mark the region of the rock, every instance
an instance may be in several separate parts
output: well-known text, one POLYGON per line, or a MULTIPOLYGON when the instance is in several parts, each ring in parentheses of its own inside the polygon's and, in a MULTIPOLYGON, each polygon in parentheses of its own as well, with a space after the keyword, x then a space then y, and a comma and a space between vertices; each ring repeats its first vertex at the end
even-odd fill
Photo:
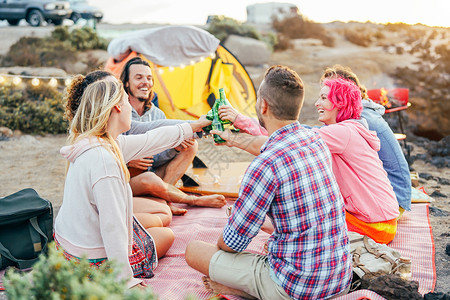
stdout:
POLYGON ((428 180, 433 179, 433 176, 431 174, 425 173, 419 173, 419 177, 424 179, 428 181, 428 180))
POLYGON ((264 42, 251 38, 233 35, 230 35, 225 42, 224 46, 232 52, 239 60, 242 64, 247 65, 261 65, 266 64, 270 61, 271 53, 267 46, 264 42))
POLYGON ((18 129, 17 129, 13 131, 13 135, 14 137, 18 137, 22 136, 22 132, 18 129))
POLYGON ((446 178, 437 177, 438 183, 442 185, 450 185, 450 180, 446 178))
POLYGON ((3 137, 10 138, 14 135, 13 134, 12 130, 6 127, 0 127, 0 136, 3 137))
POLYGON ((431 197, 440 197, 447 198, 447 196, 439 191, 437 190, 433 192, 430 196, 431 197))
POLYGON ((425 300, 450 300, 450 294, 445 294, 441 292, 436 292, 438 293, 432 292, 425 294, 424 297, 425 300))
POLYGON ((430 206, 429 209, 430 214, 434 216, 440 217, 445 216, 449 216, 450 214, 450 213, 446 211, 433 206, 430 206))

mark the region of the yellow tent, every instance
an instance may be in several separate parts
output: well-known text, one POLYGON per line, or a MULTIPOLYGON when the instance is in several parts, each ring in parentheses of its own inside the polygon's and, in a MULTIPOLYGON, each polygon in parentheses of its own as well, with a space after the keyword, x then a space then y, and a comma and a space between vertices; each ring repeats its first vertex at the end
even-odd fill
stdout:
POLYGON ((242 113, 251 117, 256 117, 255 110, 256 94, 254 86, 245 68, 224 46, 220 45, 219 40, 206 31, 192 26, 167 26, 136 31, 112 40, 108 47, 110 57, 105 68, 119 77, 123 67, 130 58, 140 56, 151 64, 154 80, 154 89, 158 94, 159 106, 170 119, 195 119, 209 111, 215 99, 219 97, 218 90, 223 87, 232 106, 242 113))

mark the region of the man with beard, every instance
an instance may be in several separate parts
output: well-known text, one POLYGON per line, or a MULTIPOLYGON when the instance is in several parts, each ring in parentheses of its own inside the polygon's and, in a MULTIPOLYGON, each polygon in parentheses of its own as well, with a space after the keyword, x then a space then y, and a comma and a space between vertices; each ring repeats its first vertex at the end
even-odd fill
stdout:
MULTIPOLYGON (((154 156, 129 162, 128 165, 131 177, 130 182, 133 192, 133 196, 151 194, 167 200, 173 214, 179 215, 186 213, 186 210, 171 205, 171 202, 182 203, 199 206, 217 207, 221 207, 226 204, 225 198, 221 195, 196 196, 185 194, 173 186, 184 174, 195 157, 198 147, 197 142, 193 139, 182 142, 180 146, 162 152, 154 156)), ((153 90, 153 77, 150 65, 139 57, 135 57, 127 62, 121 74, 120 78, 129 97, 129 101, 132 107, 132 121, 148 123, 158 120, 166 119, 164 112, 157 107, 152 101, 156 96, 153 90)), ((141 203, 134 203, 135 210, 141 212, 145 212, 145 202, 141 203)))
MULTIPOLYGON (((215 293, 261 299, 330 299, 347 292, 350 286, 352 277, 351 258, 348 248, 348 240, 342 196, 332 172, 330 152, 319 134, 300 125, 298 120, 304 97, 303 83, 297 73, 287 67, 275 66, 268 69, 257 93, 256 110, 260 124, 267 130, 269 137, 260 150, 260 154, 254 159, 246 171, 241 184, 239 194, 227 223, 216 245, 210 244, 200 241, 191 241, 186 248, 185 258, 188 265, 206 275, 203 280, 206 288, 215 293), (267 215, 275 228, 267 243, 268 255, 260 255, 244 251, 261 228, 267 215)), ((226 139, 231 136, 215 131, 211 131, 226 139)))

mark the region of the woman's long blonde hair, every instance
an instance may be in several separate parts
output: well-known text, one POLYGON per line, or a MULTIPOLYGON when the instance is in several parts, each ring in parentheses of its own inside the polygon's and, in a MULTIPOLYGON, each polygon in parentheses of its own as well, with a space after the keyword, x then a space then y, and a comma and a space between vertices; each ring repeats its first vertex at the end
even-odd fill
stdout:
POLYGON ((74 144, 82 139, 95 137, 102 144, 104 148, 111 152, 122 170, 128 183, 130 175, 122 154, 116 142, 107 131, 108 122, 113 108, 121 103, 125 92, 121 83, 117 81, 111 81, 99 80, 88 85, 85 90, 81 98, 80 104, 76 112, 70 125, 70 132, 68 140, 70 144, 74 144))

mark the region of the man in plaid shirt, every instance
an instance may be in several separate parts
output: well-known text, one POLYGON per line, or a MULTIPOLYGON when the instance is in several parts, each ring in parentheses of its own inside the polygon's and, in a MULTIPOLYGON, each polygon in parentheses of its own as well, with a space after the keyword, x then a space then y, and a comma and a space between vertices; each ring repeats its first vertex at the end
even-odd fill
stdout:
MULTIPOLYGON (((331 299, 347 292, 351 282, 352 273, 343 200, 332 172, 330 152, 321 137, 311 130, 303 128, 297 121, 303 104, 304 92, 303 84, 299 76, 294 71, 282 66, 273 66, 267 71, 258 91, 256 110, 260 124, 267 129, 270 137, 260 150, 261 154, 254 159, 245 173, 239 194, 231 215, 217 244, 213 245, 198 241, 191 241, 186 250, 186 261, 190 266, 206 275, 204 282, 207 288, 217 293, 237 295, 248 298, 269 299, 331 299), (275 230, 268 240, 268 255, 263 255, 243 252, 260 230, 267 214, 275 230)), ((226 140, 230 135, 222 134, 226 140)))

